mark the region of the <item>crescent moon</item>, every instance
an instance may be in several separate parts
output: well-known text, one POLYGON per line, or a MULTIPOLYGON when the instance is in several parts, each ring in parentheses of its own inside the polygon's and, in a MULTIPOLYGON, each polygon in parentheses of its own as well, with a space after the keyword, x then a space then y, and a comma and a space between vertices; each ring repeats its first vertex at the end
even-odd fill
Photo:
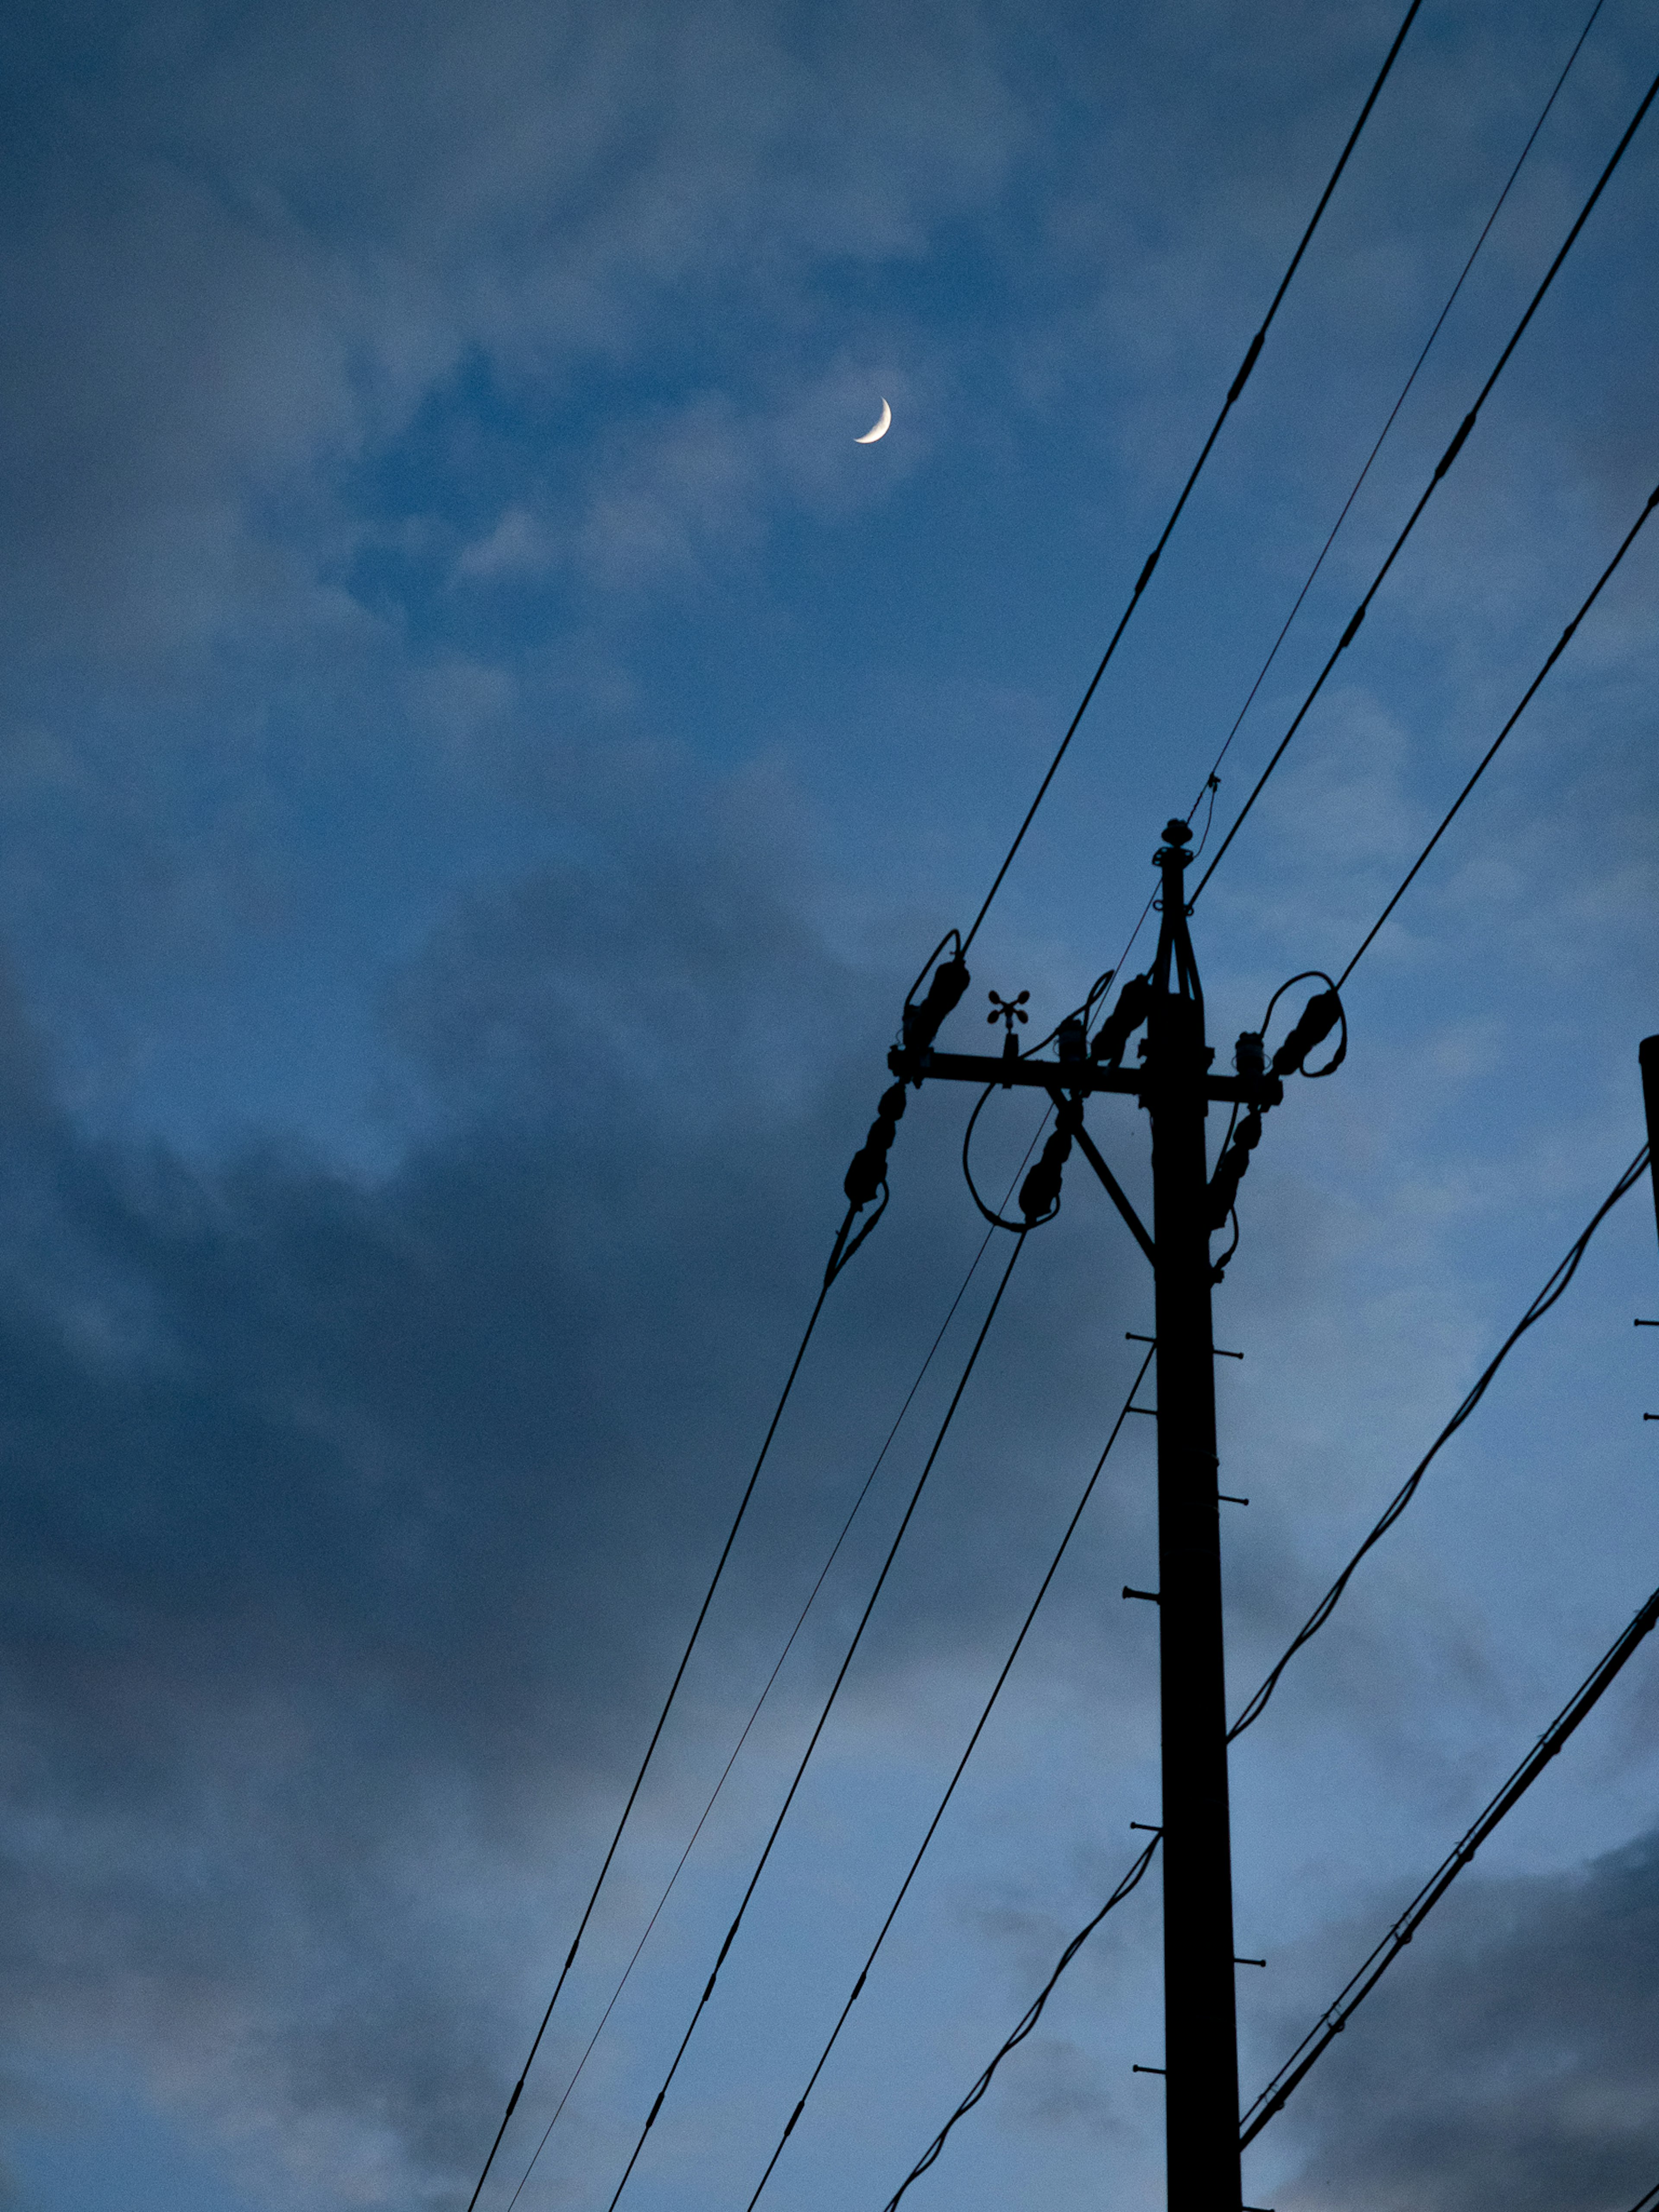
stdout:
POLYGON ((855 439, 855 442, 865 444, 873 443, 884 436, 890 426, 892 418, 890 406, 884 397, 881 404, 881 412, 878 419, 870 430, 855 439))

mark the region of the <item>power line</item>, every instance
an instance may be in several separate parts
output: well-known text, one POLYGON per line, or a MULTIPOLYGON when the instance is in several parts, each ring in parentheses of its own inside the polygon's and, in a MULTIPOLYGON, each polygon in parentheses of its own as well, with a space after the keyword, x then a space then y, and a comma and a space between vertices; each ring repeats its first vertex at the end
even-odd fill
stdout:
POLYGON ((884 2212, 894 2212, 906 2192, 937 2160, 953 2127, 983 2099, 1001 2062, 1035 2029, 1053 1990, 1080 1948, 1108 1914, 1130 1894, 1143 1877, 1162 1838, 1160 1831, 1152 1839, 1097 1914, 1074 1937, 1059 1960, 1048 1980, 1022 2019, 884 2209, 884 2212))
MULTIPOLYGON (((1367 478, 1550 113, 1606 0, 1596 0, 1428 335, 1243 702, 1200 790, 1183 819, 1192 821, 1206 790, 1211 795, 1211 817, 1212 821, 1220 767, 1274 662, 1361 489, 1367 478)), ((1154 905, 1156 892, 1149 896, 1116 966, 1120 973, 1154 905)))
POLYGON ((1341 635, 1193 893, 1194 904, 1210 880, 1341 656, 1356 637, 1374 598, 1439 484, 1457 458, 1488 398, 1626 152, 1659 90, 1659 76, 1656 76, 1470 409, 1440 458, 1429 481, 1341 635))
POLYGON ((960 949, 963 957, 976 935, 1039 809, 1170 537, 1226 419, 1255 367, 1268 331, 1391 70, 1422 1, 1411 0, 1403 21, 1258 331, 1251 341, 1216 419, 1160 535, 1144 565, 1104 653, 960 949))
POLYGON ((746 2209, 753 2212, 803 2112, 907 1894, 1062 1560, 1154 1355, 1155 1345, 1146 1352, 1048 1567, 954 1771, 804 2090, 785 2126, 746 2209))
POLYGON ((839 1693, 963 1396, 1024 1245, 1023 1232, 1017 1240, 895 1536, 763 1850, 755 1867, 710 1975, 610 2203, 609 2212, 615 2212, 717 1980, 839 1693))
POLYGON ((1589 1712, 1659 1619, 1659 1590, 1656 1590, 1495 1796, 1346 1985, 1335 2001, 1251 2106, 1241 2126, 1241 2148, 1249 2145, 1280 2109, 1329 2044, 1345 2029, 1356 2009, 1419 1929, 1432 1907, 1589 1712))
POLYGON ((1655 2208, 1659 2208, 1659 2182, 1645 2193, 1634 2207, 1631 2207, 1631 2212, 1655 2212, 1655 2208))
POLYGON ((509 2201, 507 2212, 516 2204, 570 2097, 713 1809, 883 1464, 990 1244, 993 1232, 988 1231, 929 1348, 757 1699, 673 1870, 509 2201))
POLYGON ((1625 557, 1659 502, 1659 486, 1656 486, 1635 521, 1537 672, 1524 694, 1411 867, 1372 925, 1336 982, 1339 988, 1348 978, 1404 895, 1573 636, 1578 626, 1625 557))
MULTIPOLYGON (((1213 792, 1219 768, 1244 720, 1431 349, 1506 201, 1605 2, 1596 0, 1524 143, 1393 405, 1239 710, 1212 766, 1204 787, 1213 792)), ((1203 794, 1201 790, 1185 818, 1190 820, 1203 794)))
MULTIPOLYGON (((818 1292, 756 1460, 658 1717, 569 1948, 470 2199, 466 2212, 475 2210, 577 1954, 678 1692, 823 1308, 832 1278, 827 1277, 818 1292)), ((846 1237, 845 1222, 838 1243, 846 1237)))
POLYGON ((1644 1146, 1619 1179, 1407 1480, 1227 1732, 1230 1744, 1261 1717, 1290 1661, 1328 1621, 1361 1561, 1405 1511, 1434 1457, 1474 1411, 1498 1370, 1522 1336, 1552 1308, 1568 1287, 1599 1224, 1641 1177, 1648 1164, 1648 1148, 1644 1146))

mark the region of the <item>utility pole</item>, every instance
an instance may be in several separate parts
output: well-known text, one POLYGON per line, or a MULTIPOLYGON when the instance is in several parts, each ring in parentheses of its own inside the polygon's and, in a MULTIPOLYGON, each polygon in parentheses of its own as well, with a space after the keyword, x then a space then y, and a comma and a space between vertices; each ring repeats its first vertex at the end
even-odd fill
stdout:
POLYGON ((1242 2203, 1233 1929, 1206 1122, 1211 1049, 1206 1046, 1204 1006, 1186 920, 1183 871, 1189 857, 1184 825, 1171 823, 1156 860, 1163 874, 1162 921, 1145 1043, 1154 1194, 1162 1747, 1167 2177, 1169 2212, 1237 2212, 1242 2203))
POLYGON ((1222 1600, 1211 1300, 1210 1235, 1226 1222, 1266 1110, 1283 1100, 1282 1081, 1340 1018, 1335 991, 1316 994, 1268 1066, 1260 1035, 1240 1036, 1232 1074, 1214 1075, 1183 890, 1192 830, 1172 820, 1155 859, 1163 878, 1159 945, 1150 973, 1129 979, 1091 1042, 1079 1018, 1060 1024, 1054 1060, 1020 1057, 1014 1031, 1018 1002, 991 1000, 1008 1028, 1001 1058, 937 1052, 933 1039, 969 981, 960 952, 938 968, 925 1000, 907 1006, 902 1042, 889 1056, 896 1085, 845 1186, 856 1207, 875 1194, 907 1085, 938 1079, 1048 1091, 1056 1124, 1018 1194, 1025 1230, 1051 1218, 1073 1144, 1080 1149, 1155 1269, 1160 1589, 1159 1603, 1163 1763, 1166 2129, 1169 2212, 1241 2212, 1241 2178, 1222 1600), (1134 1096, 1151 1115, 1155 1223, 1150 1234, 1083 1125, 1087 1097, 1100 1091, 1134 1096), (1210 1103, 1231 1104, 1242 1117, 1212 1176, 1206 1164, 1205 1127, 1210 1103), (1139 1071, 1120 1066, 1129 1036, 1146 1025, 1139 1071))

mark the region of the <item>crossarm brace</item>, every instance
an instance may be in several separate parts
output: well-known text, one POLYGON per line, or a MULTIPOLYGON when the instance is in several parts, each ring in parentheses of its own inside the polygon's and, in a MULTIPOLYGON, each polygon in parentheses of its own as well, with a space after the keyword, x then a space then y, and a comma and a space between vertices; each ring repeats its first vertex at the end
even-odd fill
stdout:
MULTIPOLYGON (((1085 1128, 1080 1124, 1072 1132, 1077 1143, 1150 1262, 1156 1267, 1157 1261, 1155 1244, 1128 1198, 1085 1128)), ((1049 1094, 1058 1109, 1065 1104, 1063 1095, 1058 1085, 1049 1085, 1049 1094)))

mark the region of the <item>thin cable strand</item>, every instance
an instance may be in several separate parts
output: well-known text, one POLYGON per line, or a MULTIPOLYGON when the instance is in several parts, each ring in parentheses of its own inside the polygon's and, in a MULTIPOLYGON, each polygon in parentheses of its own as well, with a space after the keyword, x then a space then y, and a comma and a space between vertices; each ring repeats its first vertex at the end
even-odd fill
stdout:
POLYGON ((707 1589, 568 1954, 468 2204, 467 2212, 473 2212, 487 2180, 590 1921, 683 1680, 824 1305, 830 1286, 827 1280, 820 1289, 707 1589))
POLYGON ((1337 516, 1213 763, 1205 783, 1185 818, 1190 821, 1206 789, 1212 788, 1219 769, 1328 554, 1486 242, 1606 1, 1596 0, 1435 322, 1337 516))
POLYGON ((1154 1346, 1146 1354, 1045 1575, 914 1857, 805 2088, 785 2127, 749 2203, 746 2212, 753 2212, 820 2076, 904 1899, 985 1728, 1072 1540, 1153 1357, 1154 1346))
POLYGON ((1656 76, 1470 409, 1439 460, 1429 481, 1340 639, 1193 893, 1194 905, 1218 866, 1341 656, 1356 637, 1370 605, 1443 477, 1452 466, 1475 424, 1480 410, 1507 365, 1659 91, 1659 76, 1656 76))
POLYGON ((1389 919, 1522 715, 1659 504, 1659 485, 1656 487, 1636 520, 1565 629, 1517 704, 1434 832, 1337 979, 1339 991, 1389 919))
POLYGON ((1241 2149, 1253 2141, 1285 2102, 1329 2044, 1345 2029, 1359 2005, 1413 1937, 1439 1899, 1579 1726, 1659 1620, 1659 1592, 1654 1592, 1497 1794, 1343 1989, 1337 1998, 1249 2109, 1241 2125, 1241 2149))
POLYGON ((936 2162, 952 2129, 983 2099, 1001 2062, 1034 2030, 1056 1984, 1080 1948, 1108 1914, 1130 1894, 1144 1876, 1163 1836, 1156 1834, 1095 1917, 1082 1929, 1062 1954, 1044 1988, 920 2160, 884 2208, 884 2212, 894 2212, 908 2188, 936 2162))
POLYGON ((1641 1177, 1648 1164, 1648 1148, 1644 1146, 1619 1179, 1427 1451, 1228 1731, 1227 1742, 1233 1742, 1261 1716, 1290 1661, 1328 1621, 1361 1561, 1405 1511, 1436 1455, 1474 1413, 1498 1370, 1517 1342, 1558 1301, 1571 1281, 1594 1235, 1606 1217, 1641 1177))
POLYGON ((840 1692, 999 1310, 1026 1240, 1022 1234, 1017 1240, 899 1526, 767 1840, 748 1883, 711 1973, 610 2203, 609 2212, 615 2212, 710 1996, 840 1692))
POLYGON ((961 945, 964 955, 976 935, 1039 809, 1170 537, 1226 419, 1255 367, 1268 331, 1394 64, 1422 1, 1412 0, 1400 28, 1260 327, 1251 341, 1209 434, 1152 552, 1146 562, 1103 656, 982 903, 961 945))
POLYGON ((991 1242, 993 1233, 988 1231, 859 1492, 692 1832, 511 2197, 506 2212, 513 2211, 623 1990, 747 1740, 912 1405, 991 1242))

